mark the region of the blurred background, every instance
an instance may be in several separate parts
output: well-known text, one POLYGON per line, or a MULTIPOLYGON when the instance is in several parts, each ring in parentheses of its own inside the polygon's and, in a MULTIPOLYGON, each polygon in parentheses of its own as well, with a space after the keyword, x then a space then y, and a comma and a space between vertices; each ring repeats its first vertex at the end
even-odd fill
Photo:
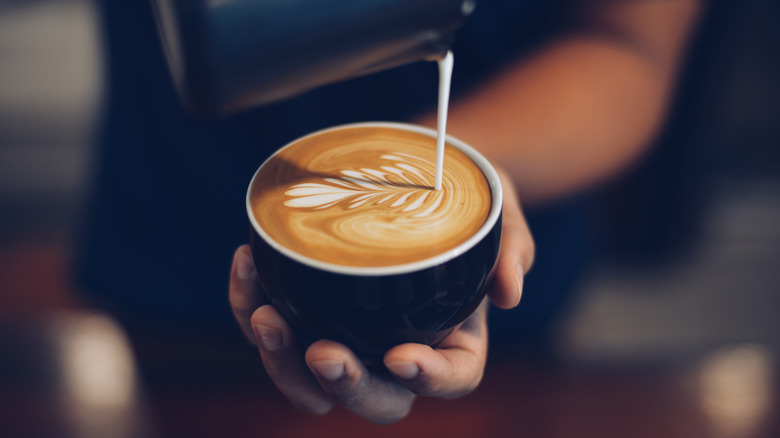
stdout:
POLYGON ((94 131, 100 117, 102 82, 101 45, 93 5, 87 0, 0 0, 0 436, 104 437, 125 436, 295 436, 336 434, 344 428, 375 436, 519 436, 780 437, 780 316, 780 25, 780 4, 772 0, 715 1, 680 86, 680 95, 665 132, 646 161, 598 193, 592 211, 601 255, 579 285, 581 291, 560 331, 555 362, 492 356, 483 385, 473 395, 451 402, 420 400, 412 415, 393 427, 378 428, 338 410, 321 419, 297 413, 278 395, 262 373, 258 357, 248 346, 222 343, 204 336, 200 341, 168 339, 134 346, 115 320, 81 302, 69 278, 70 255, 78 240, 75 232, 89 175, 94 131), (138 354, 153 360, 138 364, 138 354))

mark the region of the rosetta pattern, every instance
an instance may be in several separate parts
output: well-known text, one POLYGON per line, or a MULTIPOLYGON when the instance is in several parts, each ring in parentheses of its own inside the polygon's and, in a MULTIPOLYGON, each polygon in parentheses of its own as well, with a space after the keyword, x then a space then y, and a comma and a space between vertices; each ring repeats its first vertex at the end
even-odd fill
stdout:
POLYGON ((426 217, 432 214, 442 202, 443 194, 432 190, 433 175, 428 171, 422 170, 433 166, 426 161, 409 154, 398 153, 380 156, 392 164, 375 169, 362 168, 358 170, 341 170, 341 177, 325 178, 319 183, 314 182, 297 184, 290 187, 285 193, 290 198, 284 202, 287 207, 300 208, 325 209, 336 206, 353 209, 369 204, 380 205, 386 204, 405 213, 414 213, 411 217, 426 217))

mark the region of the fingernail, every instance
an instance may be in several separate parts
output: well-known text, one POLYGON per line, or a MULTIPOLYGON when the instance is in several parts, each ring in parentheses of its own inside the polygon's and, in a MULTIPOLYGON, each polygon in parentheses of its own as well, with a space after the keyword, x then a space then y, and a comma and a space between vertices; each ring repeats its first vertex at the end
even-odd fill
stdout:
POLYGON ((386 364, 387 368, 395 375, 403 379, 410 380, 415 378, 420 374, 420 370, 416 363, 412 362, 404 361, 397 361, 395 362, 390 362, 386 364))
POLYGON ((522 290, 524 275, 524 271, 522 265, 518 263, 514 279, 515 281, 516 293, 517 299, 515 303, 516 307, 519 303, 522 296, 522 290))
POLYGON ((283 343, 280 330, 275 329, 267 326, 255 325, 255 330, 264 349, 271 351, 277 350, 282 347, 283 343))
POLYGON ((255 268, 251 259, 248 255, 242 252, 238 255, 237 260, 237 274, 240 279, 245 280, 249 279, 253 276, 255 272, 255 268))
POLYGON ((345 375, 345 367, 344 362, 332 360, 321 360, 312 362, 312 366, 319 375, 326 380, 333 382, 337 381, 345 375))

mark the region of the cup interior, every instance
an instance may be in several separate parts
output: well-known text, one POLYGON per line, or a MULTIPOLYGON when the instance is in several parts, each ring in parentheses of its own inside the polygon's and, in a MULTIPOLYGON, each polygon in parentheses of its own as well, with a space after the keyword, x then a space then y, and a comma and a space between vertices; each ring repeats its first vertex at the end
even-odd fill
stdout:
MULTIPOLYGON (((466 143, 451 136, 447 135, 446 143, 464 153, 480 169, 487 180, 491 195, 491 206, 486 220, 476 233, 459 245, 433 257, 409 263, 377 267, 354 267, 328 263, 302 255, 276 242, 260 225, 254 216, 251 201, 254 182, 264 165, 276 155, 278 151, 270 157, 258 168, 249 184, 246 196, 246 206, 248 217, 253 228, 264 241, 277 251, 298 262, 319 269, 340 274, 362 276, 378 276, 402 274, 416 271, 442 264, 466 252, 482 240, 495 226, 500 216, 503 203, 503 194, 498 174, 486 158, 466 143)), ((438 134, 435 130, 416 125, 390 122, 364 122, 337 126, 320 130, 294 140, 281 148, 280 151, 304 139, 346 129, 370 127, 395 129, 423 134, 435 139, 438 134)))

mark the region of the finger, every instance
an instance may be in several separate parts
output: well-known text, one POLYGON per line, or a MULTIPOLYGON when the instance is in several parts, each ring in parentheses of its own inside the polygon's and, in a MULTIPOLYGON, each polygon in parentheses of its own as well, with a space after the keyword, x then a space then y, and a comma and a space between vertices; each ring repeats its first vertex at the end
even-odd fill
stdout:
POLYGON ((502 308, 511 308, 518 305, 522 294, 523 277, 531 267, 534 259, 535 249, 533 239, 522 211, 513 183, 504 172, 499 172, 504 193, 503 216, 503 224, 500 250, 495 273, 488 290, 488 296, 495 305, 502 308))
POLYGON ((304 411, 320 414, 325 413, 332 407, 333 403, 306 366, 303 349, 289 325, 271 305, 265 305, 256 310, 251 317, 251 323, 255 334, 263 363, 268 374, 282 393, 295 405, 304 411))
POLYGON ((483 376, 487 353, 487 332, 486 321, 487 301, 484 301, 478 310, 457 330, 450 335, 435 348, 420 344, 406 344, 395 347, 386 353, 384 362, 389 371, 405 386, 418 395, 451 399, 464 395, 474 390, 479 384, 483 376))
POLYGON ((390 424, 402 419, 409 413, 415 395, 383 371, 369 371, 363 363, 345 346, 334 341, 322 340, 311 345, 306 354, 306 361, 322 387, 335 401, 350 411, 377 424, 390 424))
POLYGON ((255 338, 250 320, 253 312, 259 307, 268 303, 258 280, 249 245, 241 245, 234 254, 230 278, 229 291, 229 300, 234 315, 243 333, 251 343, 256 344, 255 338))

